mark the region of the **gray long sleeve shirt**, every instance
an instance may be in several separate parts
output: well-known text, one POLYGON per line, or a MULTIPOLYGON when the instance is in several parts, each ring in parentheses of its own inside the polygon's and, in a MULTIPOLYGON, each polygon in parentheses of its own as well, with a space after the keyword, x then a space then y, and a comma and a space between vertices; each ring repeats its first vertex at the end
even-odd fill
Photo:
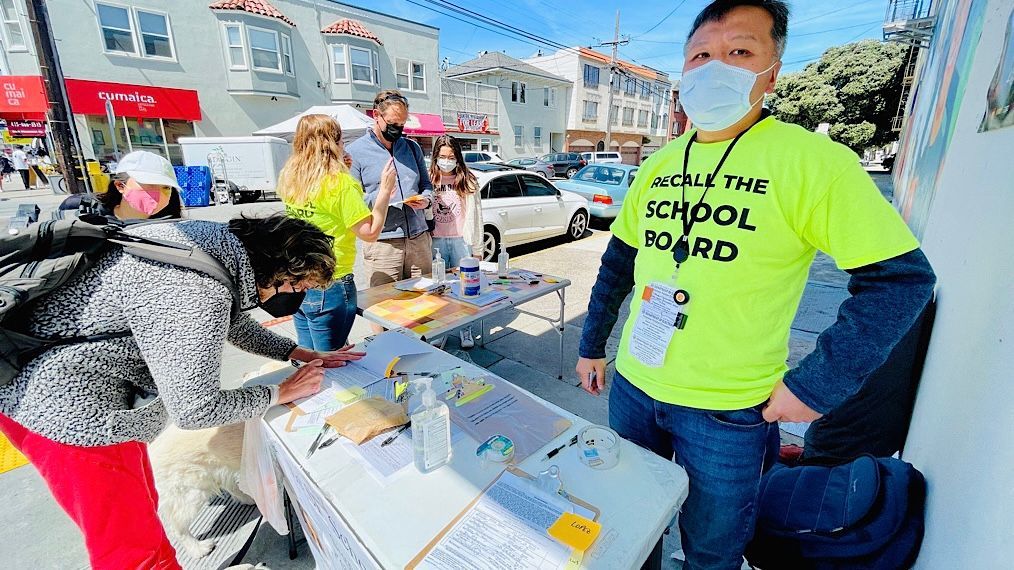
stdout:
MULTIPOLYGON (((432 186, 421 149, 415 141, 402 137, 395 141, 391 150, 387 149, 372 130, 347 146, 347 150, 354 160, 350 172, 363 186, 367 203, 372 207, 376 201, 382 173, 387 163, 393 156, 397 173, 398 192, 391 202, 400 202, 412 196, 421 195, 432 200, 432 186)), ((413 238, 428 230, 423 210, 416 210, 406 204, 402 203, 389 206, 386 221, 379 239, 383 240, 401 238, 407 236, 413 238)))
MULTIPOLYGON (((234 423, 262 415, 270 405, 271 390, 263 386, 223 391, 220 382, 221 359, 226 340, 245 351, 284 361, 296 346, 294 342, 266 330, 245 313, 231 314, 232 295, 224 285, 200 272, 134 257, 116 248, 103 255, 92 268, 43 299, 30 313, 29 332, 44 338, 60 338, 131 330, 134 336, 52 348, 30 362, 10 384, 0 387, 0 411, 29 430, 61 443, 82 446, 97 446, 154 439, 170 420, 183 429, 197 429, 234 423), (138 397, 150 400, 135 409, 138 397)), ((223 223, 189 221, 176 224, 142 226, 129 231, 148 237, 196 246, 220 261, 237 283, 244 307, 252 307, 258 298, 253 271, 244 247, 223 223)))

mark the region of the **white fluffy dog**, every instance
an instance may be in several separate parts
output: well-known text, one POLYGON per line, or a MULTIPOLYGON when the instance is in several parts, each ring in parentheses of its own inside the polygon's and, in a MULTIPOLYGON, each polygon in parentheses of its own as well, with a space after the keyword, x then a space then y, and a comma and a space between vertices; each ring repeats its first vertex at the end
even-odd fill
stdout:
POLYGON ((182 430, 171 424, 148 448, 159 500, 159 513, 168 534, 180 544, 191 557, 200 558, 210 553, 215 545, 214 539, 199 540, 190 533, 190 526, 204 507, 224 490, 244 504, 252 504, 253 500, 238 488, 238 479, 242 454, 244 423, 202 430, 182 430))

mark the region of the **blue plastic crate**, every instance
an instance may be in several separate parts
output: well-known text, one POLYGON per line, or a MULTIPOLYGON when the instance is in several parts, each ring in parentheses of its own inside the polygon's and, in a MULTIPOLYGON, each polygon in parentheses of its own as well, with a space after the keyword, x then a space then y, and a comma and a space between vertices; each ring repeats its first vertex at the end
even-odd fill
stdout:
POLYGON ((211 175, 209 168, 204 166, 175 166, 174 169, 182 191, 181 198, 186 207, 204 207, 210 204, 211 175))

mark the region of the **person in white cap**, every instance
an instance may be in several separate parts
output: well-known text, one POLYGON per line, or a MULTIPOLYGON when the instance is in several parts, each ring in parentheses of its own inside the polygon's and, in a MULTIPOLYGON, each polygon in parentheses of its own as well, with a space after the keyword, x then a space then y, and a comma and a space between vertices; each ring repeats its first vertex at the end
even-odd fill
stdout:
POLYGON ((181 190, 171 163, 160 155, 146 151, 134 151, 122 157, 115 169, 106 192, 90 195, 79 194, 70 196, 60 205, 59 210, 78 210, 79 214, 97 214, 113 220, 128 221, 155 218, 181 218, 182 208, 179 194, 181 190))

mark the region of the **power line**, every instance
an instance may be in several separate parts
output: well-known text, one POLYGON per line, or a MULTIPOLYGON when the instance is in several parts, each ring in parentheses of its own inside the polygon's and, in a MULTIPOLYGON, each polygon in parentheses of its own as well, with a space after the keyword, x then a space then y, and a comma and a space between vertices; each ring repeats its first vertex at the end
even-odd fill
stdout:
POLYGON ((842 27, 799 34, 791 34, 787 37, 792 38, 816 35, 850 29, 866 26, 873 24, 878 25, 882 23, 882 20, 875 20, 877 21, 868 22, 847 26, 842 27))
POLYGON ((646 35, 651 32, 657 28, 676 12, 685 2, 685 0, 681 0, 675 7, 658 22, 646 31, 633 37, 640 37, 646 35))
POLYGON ((791 22, 792 25, 797 26, 803 23, 809 22, 823 17, 837 13, 843 11, 847 9, 854 9, 856 6, 852 3, 847 2, 846 5, 834 10, 815 16, 795 22, 791 22))
POLYGON ((405 0, 406 2, 437 13, 463 23, 477 27, 516 41, 520 41, 538 48, 550 47, 551 46, 557 49, 566 49, 572 51, 578 51, 568 47, 558 48, 548 43, 538 43, 524 37, 519 37, 520 34, 515 33, 511 34, 464 19, 455 15, 421 3, 414 0, 405 0))
POLYGON ((478 13, 463 7, 459 6, 448 0, 425 0, 426 2, 455 12, 463 15, 501 28, 513 33, 536 41, 557 49, 567 50, 573 49, 566 45, 532 33, 487 16, 478 13))

